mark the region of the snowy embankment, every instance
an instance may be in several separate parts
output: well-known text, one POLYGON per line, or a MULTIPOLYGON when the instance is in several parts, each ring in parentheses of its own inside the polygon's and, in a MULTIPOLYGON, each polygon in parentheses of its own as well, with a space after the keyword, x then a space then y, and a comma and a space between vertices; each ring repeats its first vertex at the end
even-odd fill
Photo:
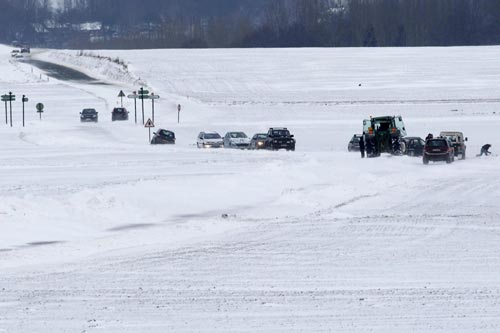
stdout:
MULTIPOLYGON (((90 58, 75 51, 36 51, 32 57, 76 68, 103 82, 90 84, 49 79, 36 68, 10 60, 7 47, 0 47, 0 88, 29 96, 27 126, 20 128, 20 105, 15 103, 14 128, 6 126, 0 132, 2 143, 0 221, 0 331, 25 332, 83 331, 98 328, 106 332, 225 331, 382 331, 499 331, 500 263, 499 158, 473 158, 486 141, 498 148, 500 69, 497 63, 498 47, 472 48, 358 49, 96 51, 90 58), (390 114, 402 114, 409 134, 421 136, 443 130, 462 130, 468 138, 468 160, 424 166, 419 158, 385 156, 367 161, 345 151, 350 136, 361 131, 362 118, 390 114), (297 138, 297 152, 198 150, 193 143, 201 130, 264 132, 271 126, 288 126, 297 138), (137 79, 162 97, 156 105, 156 126, 175 130, 178 144, 166 148, 147 145, 147 130, 134 123, 133 101, 125 100, 132 121, 111 123, 109 110, 119 103, 118 91, 130 92, 139 88, 137 79), (79 124, 78 112, 86 106, 99 110, 99 124, 79 124), (42 122, 33 111, 37 101, 47 105, 42 122), (182 104, 181 124, 177 124, 176 104, 182 104), (108 60, 122 59, 126 67, 108 60)), ((151 117, 150 101, 146 102, 146 118, 151 117)))

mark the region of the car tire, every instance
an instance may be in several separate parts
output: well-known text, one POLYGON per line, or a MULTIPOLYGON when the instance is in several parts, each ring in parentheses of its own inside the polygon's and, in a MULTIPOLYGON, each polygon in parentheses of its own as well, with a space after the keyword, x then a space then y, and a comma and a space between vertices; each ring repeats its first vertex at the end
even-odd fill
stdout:
POLYGON ((429 159, 424 156, 423 159, 423 164, 425 165, 429 164, 429 159))
POLYGON ((200 143, 197 143, 197 148, 200 149, 201 149, 201 147, 200 143))
POLYGON ((453 157, 448 156, 447 160, 446 158, 446 163, 449 164, 451 164, 453 160, 453 157))
POLYGON ((464 160, 466 159, 466 151, 464 150, 462 154, 462 155, 461 159, 464 160))

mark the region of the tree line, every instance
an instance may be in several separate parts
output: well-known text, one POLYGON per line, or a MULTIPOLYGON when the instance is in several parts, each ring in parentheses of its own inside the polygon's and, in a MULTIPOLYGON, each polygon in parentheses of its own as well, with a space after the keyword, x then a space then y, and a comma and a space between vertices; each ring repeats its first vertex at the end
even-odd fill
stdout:
POLYGON ((0 41, 7 42, 18 40, 37 46, 84 48, 170 48, 205 47, 210 48, 233 47, 338 47, 487 45, 500 44, 500 1, 490 0, 140 0, 64 0, 56 10, 50 0, 0 0, 0 41), (97 23, 83 28, 85 23, 97 23))

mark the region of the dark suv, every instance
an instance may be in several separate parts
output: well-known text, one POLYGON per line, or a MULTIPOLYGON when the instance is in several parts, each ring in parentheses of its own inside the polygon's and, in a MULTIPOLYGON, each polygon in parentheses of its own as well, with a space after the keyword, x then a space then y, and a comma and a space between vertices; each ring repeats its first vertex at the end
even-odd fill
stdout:
POLYGON ((294 151, 296 142, 293 134, 292 136, 287 128, 270 128, 267 134, 266 144, 265 145, 267 150, 275 150, 284 149, 294 151))
POLYGON ((453 146, 447 138, 439 137, 433 139, 427 140, 425 146, 424 145, 423 163, 427 164, 431 161, 446 161, 446 163, 452 163, 454 160, 454 155, 455 155, 453 146))
POLYGON ((80 114, 80 121, 83 122, 98 122, 98 112, 94 109, 89 109, 83 109, 81 113, 80 114))
POLYGON ((113 109, 112 114, 112 121, 124 121, 128 120, 128 112, 125 108, 119 107, 117 107, 113 109))

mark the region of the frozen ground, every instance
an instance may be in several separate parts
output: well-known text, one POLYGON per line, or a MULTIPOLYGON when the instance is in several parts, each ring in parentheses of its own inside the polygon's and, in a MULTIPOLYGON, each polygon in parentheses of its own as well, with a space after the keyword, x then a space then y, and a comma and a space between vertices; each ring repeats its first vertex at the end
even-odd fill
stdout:
POLYGON ((28 95, 27 128, 20 127, 20 102, 14 103, 14 127, 1 126, 0 193, 0 332, 305 332, 500 331, 500 165, 498 157, 473 158, 483 143, 491 143, 495 152, 499 146, 500 96, 499 47, 382 49, 218 50, 93 51, 95 55, 124 59, 128 69, 102 58, 78 57, 76 51, 37 51, 32 57, 76 68, 101 82, 57 81, 26 64, 11 61, 8 47, 0 47, 0 89, 28 95), (401 113, 411 136, 446 130, 462 130, 469 139, 469 159, 449 165, 439 163, 423 166, 419 158, 385 156, 367 161, 345 151, 348 139, 360 130, 363 117, 401 113), (200 130, 244 130, 248 135, 283 125, 288 126, 297 137, 297 152, 200 151, 193 145, 200 130), (111 123, 109 110, 118 103, 117 92, 137 89, 140 81, 162 97, 156 107, 156 125, 176 131, 178 139, 176 147, 154 147, 147 144, 147 130, 133 122, 133 103, 126 99, 132 121, 111 123), (100 113, 99 124, 79 124, 78 113, 83 107, 95 107, 100 113), (33 108, 40 101, 47 107, 41 123, 33 108), (176 124, 176 104, 182 104, 181 125, 176 124))

